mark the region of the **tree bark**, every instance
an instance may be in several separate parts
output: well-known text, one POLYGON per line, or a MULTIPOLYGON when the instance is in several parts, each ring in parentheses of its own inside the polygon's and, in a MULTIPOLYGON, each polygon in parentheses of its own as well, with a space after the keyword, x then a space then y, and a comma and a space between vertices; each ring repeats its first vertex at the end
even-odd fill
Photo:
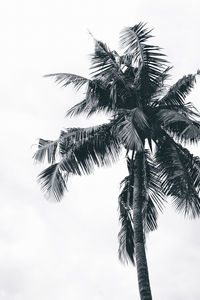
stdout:
POLYGON ((145 248, 145 242, 143 228, 142 205, 146 193, 145 188, 145 176, 144 161, 145 157, 143 152, 137 152, 135 156, 134 169, 134 184, 133 207, 133 222, 134 234, 135 252, 136 264, 138 280, 140 296, 140 300, 152 300, 152 298, 149 278, 147 262, 145 248))

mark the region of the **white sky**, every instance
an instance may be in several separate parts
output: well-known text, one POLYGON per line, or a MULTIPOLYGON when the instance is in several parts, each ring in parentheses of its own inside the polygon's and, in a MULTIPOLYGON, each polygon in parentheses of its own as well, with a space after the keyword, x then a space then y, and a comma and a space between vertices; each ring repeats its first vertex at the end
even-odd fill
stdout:
MULTIPOLYGON (((0 67, 1 87, 0 91, 1 107, 0 115, 1 151, 0 185, 1 189, 0 220, 0 299, 13 300, 83 300, 138 299, 138 291, 135 268, 125 267, 118 262, 117 253, 118 214, 117 209, 117 199, 119 192, 119 182, 126 173, 125 160, 109 169, 97 170, 93 176, 72 178, 69 183, 69 191, 61 203, 50 203, 45 200, 36 182, 36 176, 43 166, 34 166, 31 158, 36 148, 30 146, 36 143, 37 138, 42 137, 48 139, 55 139, 63 127, 84 126, 101 122, 103 118, 93 118, 90 123, 82 118, 75 120, 64 119, 65 111, 78 100, 82 100, 81 95, 75 95, 71 89, 61 89, 53 84, 51 80, 42 78, 43 74, 58 72, 68 72, 88 75, 88 55, 93 51, 93 42, 87 31, 89 29, 95 37, 108 43, 112 49, 117 47, 118 35, 123 26, 131 26, 140 21, 147 22, 150 28, 155 28, 152 42, 161 46, 174 66, 172 82, 185 74, 194 73, 200 66, 200 40, 199 36, 200 20, 199 16, 200 12, 199 1, 123 1, 59 0, 55 1, 47 0, 21 1, 7 0, 0 3, 0 38, 1 44, 0 67)), ((199 220, 189 221, 174 213, 171 209, 167 208, 164 215, 160 217, 158 231, 150 234, 147 241, 147 249, 151 282, 154 299, 171 300, 195 300, 200 298, 200 289, 199 285, 200 271, 199 265, 200 253, 199 220)), ((200 82, 189 99, 199 108, 200 82)))

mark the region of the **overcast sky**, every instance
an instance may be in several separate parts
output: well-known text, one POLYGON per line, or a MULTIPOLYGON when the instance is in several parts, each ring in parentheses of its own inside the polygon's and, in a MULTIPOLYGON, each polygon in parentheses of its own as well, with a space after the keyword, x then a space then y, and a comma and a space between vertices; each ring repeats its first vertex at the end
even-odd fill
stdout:
MULTIPOLYGON (((36 177, 43 166, 34 166, 32 158, 38 138, 55 139, 63 127, 78 126, 86 126, 106 121, 103 116, 86 121, 82 118, 75 120, 64 118, 66 110, 82 98, 80 94, 76 96, 72 89, 61 89, 50 80, 42 78, 43 74, 58 72, 77 73, 84 76, 88 76, 89 56, 93 49, 93 42, 88 32, 88 28, 97 39, 105 41, 112 49, 118 47, 118 35, 123 26, 132 26, 140 21, 147 22, 149 27, 154 29, 152 43, 160 45, 164 50, 174 68, 172 72, 172 83, 184 74, 195 73, 200 66, 200 40, 199 36, 200 20, 200 12, 199 1, 144 1, 125 0, 121 1, 41 0, 7 0, 0 3, 0 38, 1 44, 0 67, 0 93, 1 105, 0 118, 1 148, 0 181, 1 192, 0 215, 0 300, 82 300, 139 299, 135 267, 126 267, 118 262, 117 251, 117 235, 119 228, 117 206, 117 199, 119 192, 119 183, 126 173, 124 158, 112 168, 97 170, 93 176, 70 178, 68 192, 61 203, 51 203, 44 199, 36 182, 36 177)), ((182 216, 175 214, 168 206, 159 220, 159 229, 147 237, 147 251, 152 289, 154 299, 171 300, 195 300, 200 298, 199 280, 200 276, 200 220, 184 220, 182 216)), ((200 110, 200 81, 189 98, 200 110)), ((194 152, 199 155, 197 147, 194 152)))

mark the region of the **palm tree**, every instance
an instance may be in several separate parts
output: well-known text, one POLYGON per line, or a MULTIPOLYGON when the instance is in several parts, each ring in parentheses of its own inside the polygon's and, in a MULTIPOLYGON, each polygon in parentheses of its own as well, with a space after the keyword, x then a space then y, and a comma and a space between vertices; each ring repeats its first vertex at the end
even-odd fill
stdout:
POLYGON ((164 54, 162 54, 159 47, 148 44, 152 31, 147 29, 142 22, 132 27, 125 27, 120 34, 121 54, 110 50, 106 44, 94 39, 95 43, 95 49, 91 59, 91 78, 65 73, 51 74, 46 76, 54 77, 55 81, 65 87, 71 84, 76 90, 85 87, 84 100, 74 106, 67 112, 67 116, 76 116, 83 113, 88 117, 102 111, 110 116, 110 121, 102 125, 86 128, 72 128, 64 130, 56 141, 40 139, 37 151, 34 156, 36 161, 43 162, 46 157, 50 166, 39 174, 39 181, 45 193, 59 201, 64 194, 69 175, 91 174, 95 166, 107 166, 114 162, 120 157, 121 149, 125 148, 127 161, 128 174, 121 182, 121 192, 119 196, 119 208, 121 227, 119 234, 119 257, 121 261, 136 264, 140 296, 141 300, 152 300, 145 248, 145 234, 156 229, 158 212, 162 210, 166 195, 170 198, 177 211, 182 212, 185 216, 196 217, 200 216, 200 158, 193 156, 181 143, 185 145, 198 142, 200 138, 200 129, 199 114, 192 104, 184 100, 194 86, 197 74, 184 76, 169 88, 166 82, 169 76, 170 68, 164 54))

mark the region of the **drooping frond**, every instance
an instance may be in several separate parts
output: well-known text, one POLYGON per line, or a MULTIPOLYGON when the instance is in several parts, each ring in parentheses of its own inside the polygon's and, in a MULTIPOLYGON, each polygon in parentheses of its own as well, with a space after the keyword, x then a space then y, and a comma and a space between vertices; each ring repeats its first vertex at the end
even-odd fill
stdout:
POLYGON ((33 157, 36 162, 40 162, 40 163, 44 162, 44 161, 46 157, 49 164, 53 164, 55 161, 56 152, 58 143, 57 139, 56 141, 45 140, 40 138, 39 141, 38 145, 38 149, 34 155, 33 157))
POLYGON ((124 264, 124 262, 128 262, 128 260, 130 260, 134 266, 135 263, 134 260, 134 234, 132 222, 130 218, 130 215, 126 212, 125 208, 123 214, 121 214, 121 222, 122 226, 120 231, 118 235, 119 241, 119 248, 118 250, 120 262, 121 260, 124 264))
POLYGON ((61 170, 60 169, 60 165, 59 163, 55 163, 42 171, 39 175, 38 178, 39 183, 41 184, 42 190, 45 194, 47 198, 53 197, 56 201, 59 201, 64 194, 64 193, 67 189, 66 184, 66 179, 61 170))
POLYGON ((146 171, 145 169, 146 185, 145 183, 146 189, 146 195, 145 200, 143 204, 143 221, 144 231, 147 232, 152 231, 157 229, 157 224, 158 212, 163 210, 164 200, 164 195, 162 192, 161 187, 161 183, 157 167, 153 157, 152 157, 148 151, 146 151, 145 154, 145 165, 146 171))
POLYGON ((133 177, 129 176, 125 177, 121 184, 122 184, 123 188, 119 196, 119 203, 120 219, 121 227, 120 231, 118 235, 119 243, 119 247, 118 252, 120 261, 128 263, 126 262, 130 261, 133 265, 135 264, 134 257, 135 248, 134 245, 134 234, 132 220, 131 213, 133 197, 133 190, 132 181, 133 177))
MULTIPOLYGON (((127 158, 127 163, 129 172, 129 176, 126 176, 121 183, 122 190, 119 196, 119 207, 120 215, 121 229, 118 236, 119 238, 119 257, 122 262, 128 262, 129 259, 134 264, 134 232, 132 220, 134 195, 134 173, 133 164, 131 165, 131 159, 127 158)), ((162 211, 165 200, 161 188, 161 183, 157 166, 153 158, 147 150, 145 153, 145 157, 144 174, 145 172, 144 181, 145 196, 143 200, 142 207, 143 229, 145 233, 157 229, 157 224, 158 212, 162 211)))
POLYGON ((156 112, 156 117, 161 126, 180 142, 187 142, 194 143, 199 141, 200 139, 200 122, 198 121, 194 121, 191 117, 190 119, 189 115, 184 112, 175 110, 165 109, 159 109, 157 113, 156 112))
POLYGON ((149 129, 149 123, 147 119, 147 117, 144 112, 144 111, 137 107, 138 108, 134 108, 131 112, 132 121, 137 129, 142 132, 144 133, 145 131, 149 129))
POLYGON ((174 109, 183 108, 185 103, 185 99, 186 97, 191 91, 196 81, 196 73, 195 75, 191 74, 188 75, 183 77, 177 81, 174 85, 170 87, 167 93, 164 97, 159 100, 155 101, 152 106, 160 106, 164 108, 170 108, 174 109))
POLYGON ((173 197, 173 202, 178 212, 183 212, 185 216, 195 217, 200 215, 200 200, 199 196, 200 188, 200 161, 198 157, 194 157, 188 150, 184 148, 179 144, 175 143, 169 136, 165 135, 159 139, 156 152, 156 158, 160 172, 160 177, 162 181, 162 188, 164 193, 169 196, 173 197))
POLYGON ((87 128, 72 128, 62 132, 58 144, 58 148, 61 158, 55 167, 45 169, 39 176, 39 180, 41 183, 43 190, 52 195, 58 200, 64 195, 64 191, 67 186, 63 184, 67 179, 69 175, 74 174, 74 175, 89 174, 93 171, 95 165, 98 166, 106 166, 116 161, 119 155, 121 147, 120 142, 113 133, 112 124, 104 124, 104 125, 87 128), (57 192, 57 187, 61 184, 63 188, 60 189, 60 193, 57 192))
POLYGON ((90 80, 84 77, 78 75, 67 73, 56 73, 54 74, 50 74, 43 76, 46 77, 53 77, 56 83, 57 83, 63 86, 61 87, 67 87, 65 86, 71 85, 77 90, 78 90, 83 86, 89 82, 90 80))
POLYGON ((127 118, 125 119, 119 123, 117 130, 118 129, 119 140, 120 139, 124 145, 126 149, 133 150, 142 151, 143 149, 143 144, 141 138, 138 133, 131 119, 129 118, 127 118))
POLYGON ((119 137, 122 141, 127 149, 142 151, 143 149, 143 141, 146 136, 147 132, 149 128, 149 124, 147 118, 144 113, 141 109, 137 107, 131 110, 118 110, 118 114, 122 116, 124 115, 118 123, 118 126, 117 126, 119 137))

